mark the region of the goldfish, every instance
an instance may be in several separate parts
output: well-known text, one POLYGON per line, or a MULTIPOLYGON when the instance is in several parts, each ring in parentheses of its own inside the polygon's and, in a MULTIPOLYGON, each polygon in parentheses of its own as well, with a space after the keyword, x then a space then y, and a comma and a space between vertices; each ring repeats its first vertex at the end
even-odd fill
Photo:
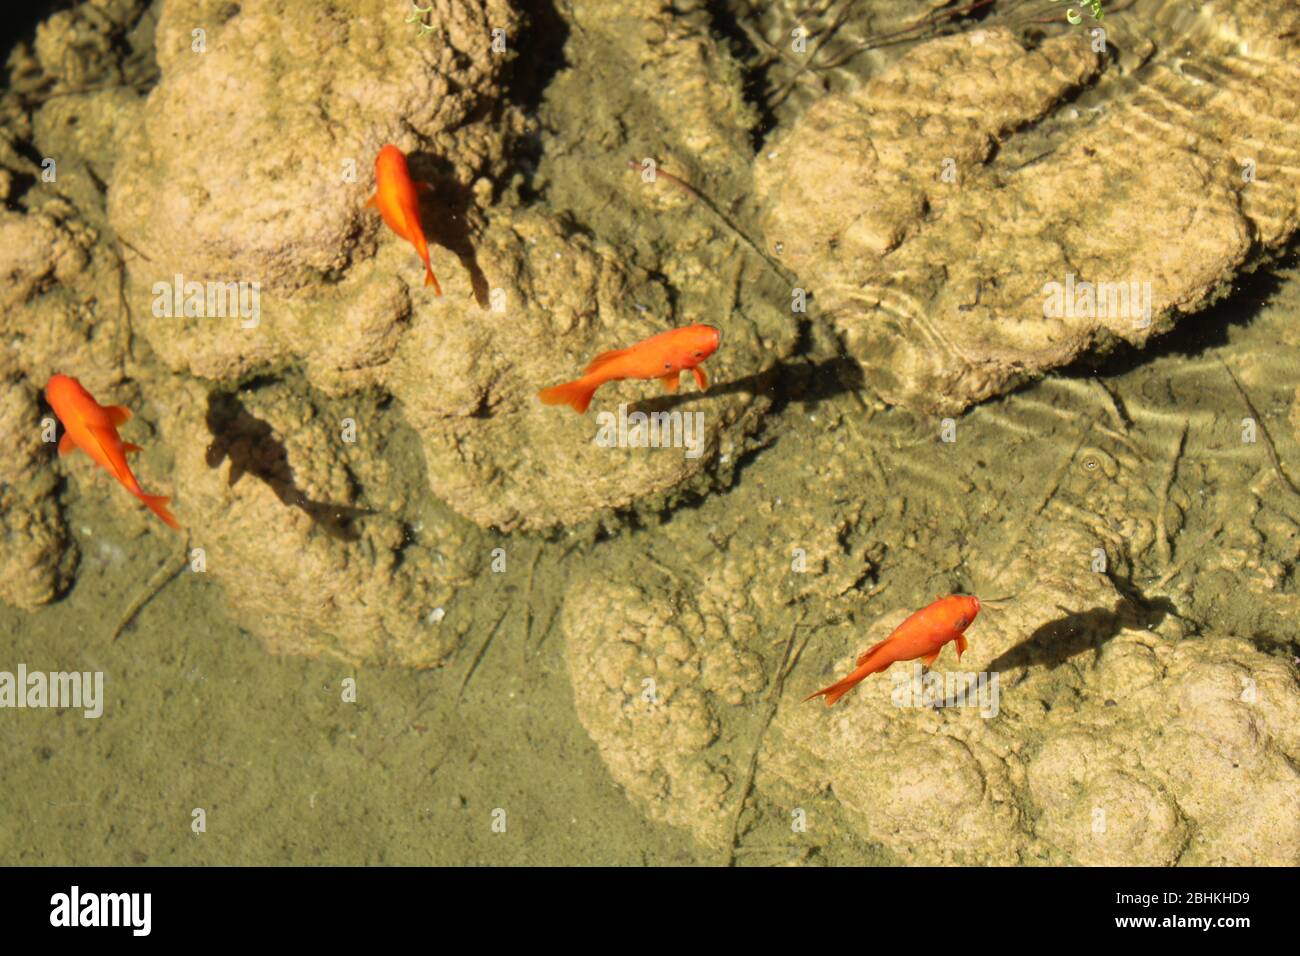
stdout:
POLYGON ((367 202, 365 206, 376 208, 385 222, 397 235, 411 243, 426 266, 424 286, 433 285, 436 295, 441 295, 441 287, 431 268, 427 243, 422 226, 418 193, 430 191, 433 187, 427 182, 412 181, 405 156, 395 145, 384 145, 375 160, 376 191, 367 202))
POLYGON ((58 374, 51 376, 45 391, 46 400, 66 430, 58 443, 58 452, 61 457, 80 449, 88 454, 93 461, 110 472, 130 493, 134 495, 170 527, 178 531, 181 526, 166 506, 171 498, 145 494, 126 462, 126 454, 142 450, 139 446, 122 441, 116 429, 131 418, 130 410, 121 406, 101 406, 75 378, 58 374))
POLYGON ((807 697, 805 701, 824 695, 828 708, 869 675, 885 670, 894 663, 920 658, 927 668, 932 666, 945 644, 955 641, 958 661, 968 646, 964 633, 982 608, 976 596, 952 595, 945 598, 937 598, 933 603, 911 615, 884 640, 871 647, 858 657, 856 669, 845 678, 807 697))
POLYGON ((596 389, 609 382, 630 379, 659 379, 667 392, 677 392, 681 373, 689 369, 701 391, 708 390, 708 379, 700 364, 717 350, 720 344, 720 330, 707 325, 697 324, 659 333, 628 348, 607 351, 598 355, 588 364, 581 378, 542 390, 538 397, 547 405, 567 404, 580 414, 586 413, 596 389))

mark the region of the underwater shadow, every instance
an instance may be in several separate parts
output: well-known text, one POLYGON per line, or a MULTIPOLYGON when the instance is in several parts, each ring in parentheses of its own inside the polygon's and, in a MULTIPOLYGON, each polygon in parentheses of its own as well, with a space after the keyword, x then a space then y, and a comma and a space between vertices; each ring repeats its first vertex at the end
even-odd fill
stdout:
POLYGON ((524 14, 525 20, 519 34, 528 36, 528 42, 515 47, 516 58, 512 61, 505 85, 505 97, 507 101, 519 105, 528 113, 534 113, 539 109, 546 90, 554 76, 568 64, 564 52, 570 33, 569 24, 559 12, 553 0, 516 0, 514 8, 524 14))
MULTIPOLYGON (((683 404, 726 394, 775 392, 776 405, 772 410, 774 414, 790 401, 795 400, 815 404, 840 394, 860 390, 865 381, 860 364, 853 359, 838 357, 818 363, 802 361, 779 362, 761 372, 726 382, 711 384, 709 391, 686 390, 641 400, 629 406, 629 410, 652 412, 670 410, 683 404)), ((689 376, 683 376, 684 381, 689 381, 689 376)))
POLYGON ((516 137, 510 148, 514 168, 523 174, 524 178, 519 191, 521 199, 530 204, 541 196, 534 180, 544 154, 543 125, 537 118, 547 91, 552 81, 559 72, 569 66, 565 51, 571 33, 569 22, 558 11, 555 0, 516 0, 514 6, 524 17, 518 33, 528 38, 527 42, 513 45, 515 59, 510 63, 505 79, 504 98, 499 102, 518 106, 530 120, 522 134, 516 137))
POLYGON ((1112 609, 1103 606, 1080 612, 1070 612, 1058 606, 1065 616, 1041 625, 1024 641, 1001 654, 988 664, 988 670, 993 671, 1039 665, 1054 669, 1080 653, 1099 649, 1125 627, 1152 628, 1158 625, 1167 614, 1177 614, 1172 603, 1165 599, 1156 599, 1141 607, 1121 598, 1112 609))
POLYGON ((742 14, 722 0, 707 0, 704 7, 709 17, 711 28, 729 50, 732 59, 740 71, 742 96, 755 112, 757 121, 750 133, 750 144, 755 153, 760 152, 769 133, 777 127, 778 120, 768 94, 769 84, 773 83, 772 68, 778 61, 765 57, 741 23, 742 14))
POLYGON ((451 173, 449 164, 428 153, 413 153, 409 158, 412 167, 433 171, 427 175, 413 175, 412 179, 422 179, 429 182, 433 189, 421 195, 421 219, 427 241, 454 253, 470 277, 474 299, 481 309, 487 309, 489 302, 489 287, 487 279, 479 265, 472 239, 469 212, 474 203, 472 190, 458 181, 451 173))
MULTIPOLYGON (((487 100, 463 120, 466 125, 482 120, 499 119, 503 103, 520 107, 526 115, 536 116, 550 82, 568 63, 564 53, 570 32, 568 21, 559 13, 554 0, 521 0, 514 5, 523 16, 519 34, 528 36, 528 42, 516 45, 508 38, 514 56, 506 72, 504 96, 501 101, 487 100)), ((428 181, 434 188, 421 196, 421 216, 427 239, 455 254, 470 277, 473 296, 481 310, 489 308, 489 283, 477 260, 469 214, 475 203, 472 189, 458 181, 449 162, 434 154, 416 151, 408 156, 414 178, 428 181)), ((521 135, 511 149, 516 165, 526 172, 529 182, 541 159, 542 145, 539 133, 521 135)))
POLYGON ((29 48, 34 46, 36 29, 39 24, 57 12, 73 8, 76 4, 69 0, 29 0, 26 5, 12 4, 6 9, 4 18, 0 22, 0 51, 3 60, 7 61, 14 48, 20 43, 26 43, 29 48))
POLYGON ((1193 315, 1183 316, 1169 332, 1151 340, 1147 346, 1141 348, 1122 342, 1117 343, 1109 353, 1099 356, 1083 356, 1053 373, 1063 377, 1119 376, 1133 371, 1157 358, 1174 356, 1188 358, 1199 357, 1209 350, 1228 345, 1232 329, 1248 326, 1260 311, 1272 301, 1280 290, 1284 281, 1279 272, 1300 262, 1300 255, 1294 248, 1269 268, 1238 277, 1235 281, 1236 287, 1230 295, 1193 315))
POLYGON ((206 422, 213 439, 207 450, 205 460, 209 468, 215 468, 228 458, 231 462, 228 485, 233 486, 246 473, 266 483, 286 506, 301 508, 329 537, 348 542, 360 540, 360 533, 354 526, 355 519, 374 513, 368 509, 313 501, 297 488, 284 445, 275 438, 271 426, 248 412, 236 396, 230 393, 209 394, 206 422))

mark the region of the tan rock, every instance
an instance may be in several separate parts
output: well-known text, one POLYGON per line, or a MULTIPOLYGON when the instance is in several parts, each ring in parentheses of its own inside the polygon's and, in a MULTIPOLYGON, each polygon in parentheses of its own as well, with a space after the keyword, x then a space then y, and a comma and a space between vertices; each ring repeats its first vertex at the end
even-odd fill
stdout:
MULTIPOLYGON (((887 401, 949 414, 1118 340, 1139 346, 1220 295, 1234 275, 1284 243, 1299 221, 1300 185, 1288 156, 1261 145, 1278 139, 1266 131, 1300 124, 1299 106, 1280 93, 1293 81, 1286 65, 1296 41, 1258 15, 1267 4, 1245 3, 1236 38, 1218 33, 1217 8, 1203 7, 1176 23, 1183 39, 1162 47, 1137 81, 1110 67, 1104 72, 1085 32, 1065 33, 1028 52, 1001 27, 921 43, 878 77, 853 90, 823 98, 766 146, 756 168, 756 185, 766 204, 766 237, 806 284, 864 368, 869 385, 887 401), (1179 50, 1192 43, 1218 71, 1213 81, 1181 69, 1179 50), (1086 120, 1077 108, 1059 105, 1067 93, 1095 83, 1099 102, 1086 120), (1132 216, 1138 197, 1148 213, 1132 216)), ((1144 30, 1174 29, 1157 18, 1144 30)))

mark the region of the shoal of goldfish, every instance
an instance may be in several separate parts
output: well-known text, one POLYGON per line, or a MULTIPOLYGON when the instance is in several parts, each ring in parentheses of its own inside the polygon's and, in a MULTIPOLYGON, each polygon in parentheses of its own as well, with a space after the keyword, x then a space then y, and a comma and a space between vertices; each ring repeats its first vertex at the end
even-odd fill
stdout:
MULTIPOLYGON (((626 348, 604 352, 591 361, 579 379, 543 390, 539 396, 545 404, 567 404, 580 413, 586 411, 597 388, 608 382, 630 379, 658 379, 667 391, 676 392, 681 372, 690 371, 701 391, 707 389, 708 380, 700 364, 719 348, 721 335, 718 329, 703 324, 663 332, 626 348)), ((65 429, 58 448, 61 457, 79 449, 116 478, 127 491, 138 498, 169 526, 179 530, 180 525, 167 507, 170 498, 145 494, 127 463, 126 455, 142 449, 122 441, 117 429, 132 417, 129 410, 120 406, 102 406, 75 378, 56 373, 46 386, 46 399, 65 429)), ((441 296, 442 289, 432 269, 420 208, 420 197, 433 191, 430 183, 412 180, 405 154, 392 144, 383 146, 375 159, 375 191, 365 205, 378 211, 388 228, 413 246, 425 267, 424 283, 441 296)))
MULTIPOLYGON (((546 405, 567 405, 580 415, 587 411, 596 391, 606 383, 625 380, 658 380, 667 392, 677 392, 682 372, 690 372, 700 390, 708 390, 708 380, 701 364, 721 347, 721 331, 711 326, 698 324, 661 332, 625 348, 609 350, 594 357, 577 379, 540 390, 539 399, 546 405)), ((55 373, 45 389, 46 399, 65 429, 58 448, 61 457, 80 449, 173 530, 182 527, 168 508, 169 497, 146 494, 127 464, 126 455, 142 449, 122 440, 117 429, 131 418, 131 411, 121 406, 101 406, 75 378, 55 373)), ((869 675, 883 671, 896 662, 919 659, 931 667, 946 644, 954 642, 958 659, 968 646, 964 633, 981 609, 978 597, 954 595, 939 599, 911 615, 884 640, 862 653, 852 673, 806 698, 824 697, 829 707, 869 675)), ((376 191, 365 205, 377 209, 387 226, 415 249, 425 267, 424 283, 440 296, 442 290, 432 268, 420 210, 420 195, 433 191, 429 183, 412 181, 405 156, 396 146, 385 145, 375 161, 376 191)))

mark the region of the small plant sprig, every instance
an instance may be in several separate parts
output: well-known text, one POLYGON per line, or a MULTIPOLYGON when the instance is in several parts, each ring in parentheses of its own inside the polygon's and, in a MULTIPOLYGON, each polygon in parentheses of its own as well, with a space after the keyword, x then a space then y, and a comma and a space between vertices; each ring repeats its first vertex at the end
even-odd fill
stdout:
MULTIPOLYGON (((1103 9, 1101 0, 1082 0, 1081 5, 1089 9, 1094 19, 1098 21, 1103 19, 1103 9)), ((1082 14, 1072 6, 1066 10, 1066 18, 1069 23, 1076 25, 1082 21, 1082 14)), ((1062 0, 1052 0, 1052 2, 1062 2, 1062 0)))
POLYGON ((434 32, 434 27, 425 20, 425 17, 432 13, 434 8, 432 3, 427 7, 423 8, 419 7, 415 0, 411 0, 412 13, 406 18, 405 23, 412 24, 418 23, 420 27, 419 35, 422 36, 426 33, 434 32))

